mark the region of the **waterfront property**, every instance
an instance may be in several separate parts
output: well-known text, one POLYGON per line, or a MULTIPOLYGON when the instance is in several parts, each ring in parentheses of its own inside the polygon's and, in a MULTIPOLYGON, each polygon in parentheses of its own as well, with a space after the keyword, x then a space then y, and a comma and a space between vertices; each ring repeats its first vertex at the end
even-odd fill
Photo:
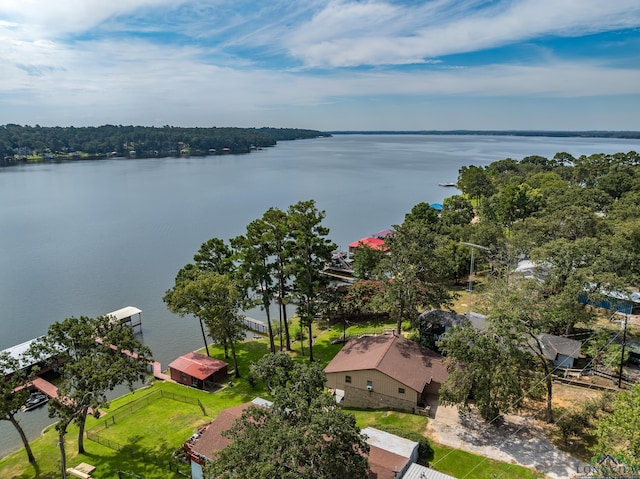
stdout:
MULTIPOLYGON (((214 420, 202 427, 183 444, 183 449, 189 458, 191 466, 191 479, 203 479, 203 467, 207 461, 214 461, 218 456, 217 452, 223 450, 233 441, 224 434, 243 413, 249 406, 270 407, 273 403, 258 397, 249 402, 223 410, 214 420)), ((367 436, 367 442, 370 447, 368 459, 370 469, 368 475, 368 479, 395 479, 402 478, 411 465, 418 460, 419 448, 419 443, 368 426, 360 431, 367 436)))
POLYGON ((250 406, 270 407, 270 402, 258 397, 251 401, 240 405, 222 410, 215 419, 201 428, 188 439, 183 445, 183 449, 187 454, 189 458, 191 466, 191 479, 203 479, 203 467, 207 461, 214 461, 217 457, 216 451, 220 451, 230 444, 232 440, 222 433, 230 428, 237 419, 241 417, 243 412, 250 406))
POLYGON ((179 357, 169 364, 170 375, 171 379, 181 384, 205 390, 212 390, 216 388, 218 383, 226 379, 228 372, 228 363, 196 352, 192 352, 179 357))
POLYGON ((440 387, 448 375, 442 356, 419 344, 396 334, 384 334, 351 339, 325 368, 327 379, 327 387, 333 390, 338 402, 346 407, 391 408, 424 413, 437 406, 440 387))

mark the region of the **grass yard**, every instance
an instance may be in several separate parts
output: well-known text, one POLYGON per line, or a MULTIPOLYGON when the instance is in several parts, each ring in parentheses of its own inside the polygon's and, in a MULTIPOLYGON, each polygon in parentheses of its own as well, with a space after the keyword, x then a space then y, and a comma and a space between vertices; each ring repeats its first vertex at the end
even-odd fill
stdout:
MULTIPOLYGON (((433 459, 428 463, 434 469, 457 478, 486 479, 535 479, 544 478, 543 474, 536 473, 525 467, 493 460, 474 454, 444 446, 429 440, 433 453, 433 459)), ((428 421, 427 417, 396 411, 363 410, 357 409, 347 409, 346 411, 354 414, 359 427, 377 427, 381 425, 423 435, 428 421)))
POLYGON ((434 450, 434 458, 429 464, 435 469, 446 474, 449 474, 459 479, 467 478, 472 479, 493 479, 497 478, 506 479, 540 479, 545 477, 545 475, 515 464, 511 464, 490 459, 474 454, 440 445, 430 441, 432 449, 434 450))
MULTIPOLYGON (((125 447, 120 452, 85 438, 85 454, 77 455, 77 428, 71 425, 65 440, 68 468, 85 461, 98 467, 93 476, 97 479, 113 479, 121 471, 146 479, 178 479, 183 477, 169 469, 172 453, 201 426, 216 417, 221 410, 249 401, 258 396, 271 399, 260 383, 252 387, 247 379, 251 362, 255 362, 270 351, 267 338, 244 341, 237 348, 241 378, 237 379, 233 376, 232 361, 227 359, 232 369, 228 379, 233 382, 214 393, 209 393, 172 383, 158 382, 112 401, 105 417, 98 419, 88 418, 86 428, 89 434, 96 433, 125 447), (200 406, 162 397, 149 399, 157 390, 198 399, 204 408, 204 414, 200 406), (105 421, 117 417, 116 423, 105 429, 105 421)), ((434 458, 432 462, 436 469, 460 478, 473 469, 469 477, 484 479, 538 478, 527 469, 518 466, 487 460, 479 456, 432 444, 434 458)), ((5 479, 55 479, 60 478, 56 428, 50 426, 39 439, 30 442, 38 464, 28 465, 23 448, 0 460, 0 478, 5 479)), ((427 423, 427 418, 402 412, 352 410, 360 427, 383 425, 423 434, 427 423)), ((332 340, 342 336, 342 325, 314 329, 314 358, 323 368, 341 348, 343 344, 331 344, 332 340)), ((347 332, 355 334, 377 328, 381 330, 394 328, 395 324, 367 324, 349 327, 347 332)), ((293 341, 291 356, 298 361, 308 361, 308 343, 304 344, 305 356, 301 355, 300 341, 293 341)), ((225 361, 223 348, 210 346, 211 355, 225 361)))
POLYGON ((211 421, 213 417, 203 415, 201 408, 197 405, 183 403, 165 397, 157 396, 157 398, 131 415, 126 416, 108 427, 103 427, 102 424, 108 424, 108 420, 100 421, 97 426, 89 431, 90 434, 97 434, 102 438, 118 443, 123 446, 135 444, 146 450, 156 451, 161 455, 168 452, 166 446, 175 444, 179 446, 199 427, 211 421), (158 438, 162 438, 162 444, 158 443, 158 438))

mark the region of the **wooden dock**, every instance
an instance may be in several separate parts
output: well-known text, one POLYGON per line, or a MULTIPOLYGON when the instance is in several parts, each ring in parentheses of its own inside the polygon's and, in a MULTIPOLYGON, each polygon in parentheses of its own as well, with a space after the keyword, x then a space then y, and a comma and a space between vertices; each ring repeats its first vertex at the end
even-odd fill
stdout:
MULTIPOLYGON (((170 376, 163 374, 161 364, 157 361, 152 361, 148 363, 151 367, 151 369, 153 374, 156 379, 165 380, 171 380, 170 376)), ((119 350, 115 345, 111 344, 109 346, 112 350, 121 352, 123 354, 134 359, 138 359, 140 357, 137 353, 126 350, 119 350)), ((100 344, 104 344, 102 338, 97 337, 96 342, 100 344)))
POLYGON ((58 398, 58 388, 53 384, 36 375, 30 383, 30 385, 34 387, 51 398, 58 398))
POLYGON ((244 317, 244 323, 250 331, 256 332, 262 334, 267 335, 268 333, 267 325, 263 322, 249 317, 244 317))

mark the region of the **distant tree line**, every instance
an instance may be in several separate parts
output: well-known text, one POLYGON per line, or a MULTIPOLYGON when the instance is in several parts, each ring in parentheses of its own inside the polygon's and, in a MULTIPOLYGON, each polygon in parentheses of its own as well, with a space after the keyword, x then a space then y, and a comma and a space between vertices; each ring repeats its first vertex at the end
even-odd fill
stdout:
POLYGON ((347 131, 331 131, 332 134, 354 134, 377 135, 381 134, 394 135, 404 135, 408 134, 421 135, 465 135, 488 136, 511 136, 534 137, 572 137, 595 138, 607 138, 640 139, 640 132, 636 131, 602 131, 598 130, 582 131, 557 131, 535 130, 420 130, 416 131, 412 130, 389 130, 363 131, 349 130, 347 131))
POLYGON ((95 158, 111 156, 162 157, 184 155, 232 154, 247 153, 253 149, 274 146, 278 141, 313 138, 330 135, 314 130, 283 128, 234 128, 230 127, 188 128, 168 126, 158 127, 107 125, 96 127, 56 127, 26 126, 7 124, 0 127, 0 164, 5 165, 26 162, 95 158))

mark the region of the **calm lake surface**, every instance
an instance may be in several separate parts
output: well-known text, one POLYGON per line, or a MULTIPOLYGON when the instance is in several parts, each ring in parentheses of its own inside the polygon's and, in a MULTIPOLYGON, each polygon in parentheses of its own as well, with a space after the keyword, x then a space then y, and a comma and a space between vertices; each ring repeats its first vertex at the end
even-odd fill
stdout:
MULTIPOLYGON (((283 209, 301 200, 315 199, 319 209, 325 210, 331 239, 344 250, 349 242, 402 222, 404 216, 417 202, 441 203, 445 197, 458 193, 456 189, 439 187, 438 183, 457 181, 459 167, 472 164, 481 166, 509 157, 519 160, 528 155, 552 156, 561 150, 575 155, 640 150, 640 141, 612 139, 478 136, 363 135, 337 135, 331 138, 283 142, 274 147, 249 154, 198 158, 116 159, 58 164, 25 165, 0 169, 0 351, 43 334, 51 323, 74 315, 98 316, 129 305, 142 309, 143 339, 164 366, 181 354, 202 347, 198 321, 169 314, 161 298, 172 285, 177 271, 191 260, 201 244, 212 237, 227 239, 245 232, 245 226, 273 206, 283 209)), ((21 421, 31 438, 36 437, 49 421, 45 408, 21 415, 21 421)), ((19 437, 10 424, 0 423, 0 456, 20 446, 19 437)), ((249 314, 261 320, 264 316, 259 310, 249 314)))

